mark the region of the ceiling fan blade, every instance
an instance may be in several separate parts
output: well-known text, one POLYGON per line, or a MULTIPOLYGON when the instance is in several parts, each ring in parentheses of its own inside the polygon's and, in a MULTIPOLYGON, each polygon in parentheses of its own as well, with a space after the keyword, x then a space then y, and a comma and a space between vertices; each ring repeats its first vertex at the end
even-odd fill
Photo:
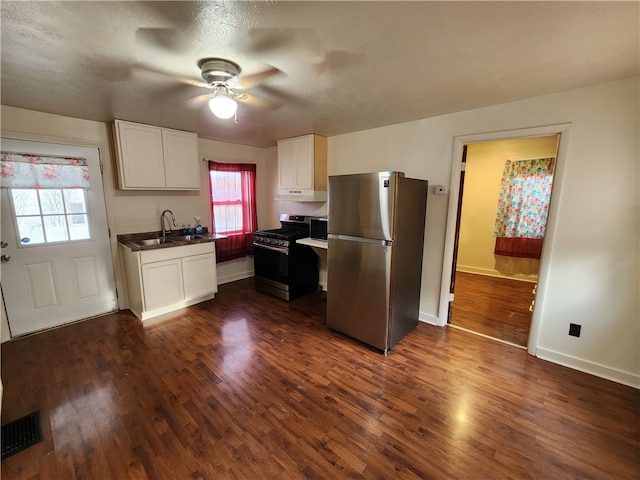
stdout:
POLYGON ((210 88, 210 85, 205 82, 189 77, 180 75, 175 73, 160 69, 156 67, 141 63, 137 63, 133 66, 136 70, 166 77, 184 84, 189 85, 205 88, 210 88))
POLYGON ((274 110, 280 107, 281 105, 280 103, 258 97, 249 93, 244 92, 240 92, 233 95, 233 97, 236 101, 255 107, 268 110, 274 110))
POLYGON ((276 67, 272 67, 267 70, 254 74, 246 76, 241 76, 238 83, 240 89, 248 89, 252 88, 261 84, 266 80, 271 77, 277 75, 282 72, 276 67))

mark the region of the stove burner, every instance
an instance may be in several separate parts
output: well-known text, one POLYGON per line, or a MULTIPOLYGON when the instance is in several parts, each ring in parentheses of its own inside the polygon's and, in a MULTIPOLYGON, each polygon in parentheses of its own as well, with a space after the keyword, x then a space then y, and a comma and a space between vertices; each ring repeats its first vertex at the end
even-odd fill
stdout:
POLYGON ((265 237, 274 238, 285 240, 293 240, 301 238, 308 236, 308 231, 303 231, 284 227, 279 229, 265 230, 256 232, 255 231, 256 235, 260 235, 265 237))
POLYGON ((280 216, 281 228, 275 229, 256 231, 254 234, 254 242, 261 244, 266 244, 287 245, 297 239, 308 237, 310 233, 309 226, 310 217, 283 214, 280 216), (282 242, 266 241, 272 239, 280 240, 282 242))

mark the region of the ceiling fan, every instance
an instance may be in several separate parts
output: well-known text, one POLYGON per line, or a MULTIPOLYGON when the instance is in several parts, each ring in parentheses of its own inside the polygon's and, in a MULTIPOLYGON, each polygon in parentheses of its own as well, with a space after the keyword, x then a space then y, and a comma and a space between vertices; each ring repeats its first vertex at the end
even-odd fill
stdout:
POLYGON ((213 114, 219 118, 226 119, 233 117, 237 111, 237 101, 252 103, 264 107, 273 108, 275 105, 260 99, 246 92, 240 91, 256 86, 267 78, 280 72, 275 66, 268 70, 240 79, 241 68, 237 63, 221 58, 203 58, 198 63, 202 77, 208 87, 213 89, 213 93, 201 96, 209 99, 208 104, 213 114))
MULTIPOLYGON (((155 67, 145 63, 136 63, 136 69, 156 75, 161 75, 188 86, 206 88, 213 91, 192 97, 189 102, 192 106, 199 105, 204 101, 208 101, 210 109, 217 117, 225 119, 233 117, 237 110, 237 101, 256 107, 266 109, 273 109, 278 108, 280 104, 245 91, 256 87, 260 87, 265 80, 282 72, 277 67, 271 67, 261 72, 246 76, 240 77, 241 69, 237 63, 223 58, 210 57, 201 59, 197 64, 201 72, 201 76, 204 81, 200 81, 188 76, 184 76, 155 67)), ((277 94, 279 90, 263 88, 267 91, 277 94)))

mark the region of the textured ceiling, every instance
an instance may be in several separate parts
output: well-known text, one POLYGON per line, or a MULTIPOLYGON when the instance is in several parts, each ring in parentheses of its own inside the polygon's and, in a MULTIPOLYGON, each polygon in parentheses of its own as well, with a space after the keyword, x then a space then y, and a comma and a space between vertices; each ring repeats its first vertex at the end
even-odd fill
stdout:
POLYGON ((104 122, 116 118, 197 132, 201 137, 257 146, 274 145, 278 139, 310 133, 330 136, 486 106, 639 75, 639 2, 271 2, 4 2, 1 6, 1 104, 104 122), (280 71, 247 91, 258 101, 239 105, 237 122, 214 118, 201 98, 208 90, 195 84, 201 81, 197 61, 206 57, 224 57, 241 65, 243 79, 274 68, 280 71))

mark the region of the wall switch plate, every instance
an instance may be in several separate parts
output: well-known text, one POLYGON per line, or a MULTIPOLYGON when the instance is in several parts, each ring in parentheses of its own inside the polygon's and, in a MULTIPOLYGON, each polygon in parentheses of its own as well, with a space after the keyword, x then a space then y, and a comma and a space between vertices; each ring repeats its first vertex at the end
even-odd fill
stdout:
POLYGON ((436 185, 434 188, 434 194, 437 195, 446 195, 448 192, 448 190, 446 186, 440 185, 436 185))
POLYGON ((570 323, 569 330, 569 335, 571 336, 580 337, 581 329, 581 325, 578 324, 570 323))

